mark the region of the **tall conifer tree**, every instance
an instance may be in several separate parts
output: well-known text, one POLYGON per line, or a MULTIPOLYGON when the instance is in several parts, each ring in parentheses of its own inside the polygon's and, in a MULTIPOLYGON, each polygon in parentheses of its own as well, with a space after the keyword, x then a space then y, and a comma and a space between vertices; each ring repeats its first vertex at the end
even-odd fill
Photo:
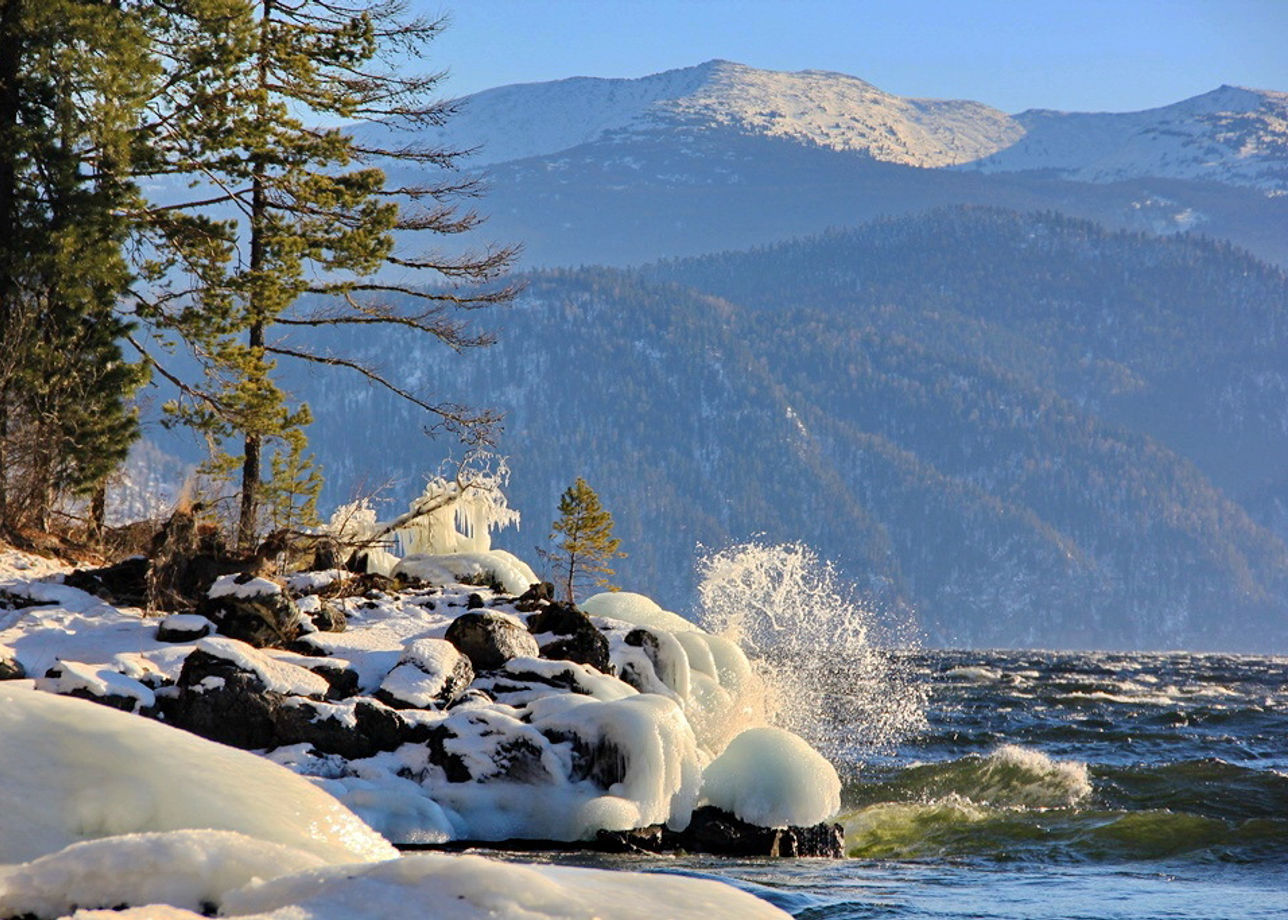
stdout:
POLYGON ((617 589, 607 578, 615 573, 610 564, 613 559, 626 556, 619 549, 621 541, 613 536, 613 520, 611 514, 604 509, 596 492, 579 476, 574 484, 562 494, 558 508, 561 517, 553 523, 550 539, 555 542, 555 551, 549 554, 565 597, 570 603, 575 601, 577 589, 590 577, 597 586, 610 590, 617 589))
MULTIPOLYGON (((302 427, 308 407, 293 407, 274 379, 277 360, 300 360, 351 370, 404 396, 467 439, 478 438, 494 417, 439 403, 401 387, 382 370, 287 338, 302 327, 395 325, 435 337, 455 349, 488 343, 490 337, 472 333, 454 311, 504 301, 513 295, 506 287, 483 289, 509 265, 514 251, 500 248, 456 257, 409 254, 395 250, 395 230, 453 234, 472 229, 479 219, 452 202, 474 192, 474 182, 453 177, 443 183, 390 186, 378 162, 400 161, 427 170, 452 168, 456 154, 410 144, 366 145, 332 123, 377 118, 392 129, 437 126, 450 108, 428 98, 438 77, 401 75, 439 29, 439 23, 405 17, 401 0, 188 0, 197 21, 224 19, 222 31, 207 33, 199 53, 171 41, 175 70, 196 75, 171 81, 157 111, 198 114, 167 144, 162 171, 188 174, 204 185, 186 213, 206 216, 213 229, 221 214, 234 214, 236 253, 219 283, 204 282, 198 308, 170 325, 206 360, 208 378, 201 387, 188 387, 183 415, 223 441, 240 440, 240 457, 230 450, 226 462, 240 466, 239 544, 248 545, 256 533, 264 497, 264 451, 271 445, 287 452, 300 446, 291 434, 302 427), (390 265, 412 281, 393 284, 377 273, 390 265), (454 286, 429 289, 425 285, 446 280, 454 286)), ((173 308, 164 317, 184 316, 173 308)))
POLYGON ((121 250, 139 197, 130 177, 135 126, 154 71, 140 51, 145 45, 138 18, 112 4, 90 0, 1 0, 0 5, 0 326, 4 355, 0 365, 0 515, 5 526, 48 525, 49 514, 60 495, 93 493, 122 459, 137 434, 137 423, 127 401, 143 377, 141 367, 124 363, 119 342, 130 328, 117 312, 118 301, 132 279, 121 250))

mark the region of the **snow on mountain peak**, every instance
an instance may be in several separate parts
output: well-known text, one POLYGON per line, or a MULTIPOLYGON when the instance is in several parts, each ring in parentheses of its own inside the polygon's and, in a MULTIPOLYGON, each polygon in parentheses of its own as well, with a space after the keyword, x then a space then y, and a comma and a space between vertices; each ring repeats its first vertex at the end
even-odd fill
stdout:
MULTIPOLYGON (((816 70, 789 73, 761 70, 726 60, 711 60, 695 66, 633 79, 576 77, 552 82, 504 86, 467 96, 441 139, 459 149, 477 149, 471 164, 481 165, 552 154, 623 131, 636 132, 670 128, 724 126, 752 134, 782 137, 837 150, 866 151, 879 160, 929 167, 966 162, 993 153, 1017 139, 1023 133, 1006 114, 975 102, 915 100, 889 94, 856 77, 816 70)), ((380 132, 379 126, 369 126, 359 131, 380 132)))

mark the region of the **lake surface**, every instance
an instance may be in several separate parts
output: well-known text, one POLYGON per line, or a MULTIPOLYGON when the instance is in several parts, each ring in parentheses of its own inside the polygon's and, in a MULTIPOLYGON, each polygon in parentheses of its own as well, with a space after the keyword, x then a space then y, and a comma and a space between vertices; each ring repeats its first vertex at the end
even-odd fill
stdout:
MULTIPOLYGON (((842 861, 739 861, 713 858, 551 857, 560 862, 719 877, 760 894, 800 918, 1170 918, 1288 918, 1288 658, 1174 654, 1021 652, 931 652, 903 657, 901 672, 928 690, 925 729, 882 751, 868 747, 862 725, 853 726, 853 744, 836 746, 837 725, 827 734, 847 779, 842 816, 850 858, 842 861)), ((863 685, 864 675, 832 674, 838 689, 863 685)), ((855 692, 872 698, 870 685, 855 692)))

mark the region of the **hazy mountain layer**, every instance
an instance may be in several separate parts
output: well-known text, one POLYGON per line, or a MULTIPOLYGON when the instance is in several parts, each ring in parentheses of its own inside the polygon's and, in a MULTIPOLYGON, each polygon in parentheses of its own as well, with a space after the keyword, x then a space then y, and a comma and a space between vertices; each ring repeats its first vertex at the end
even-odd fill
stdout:
MULTIPOLYGON (((621 581, 681 610, 692 601, 694 549, 753 538, 806 541, 837 562, 882 604, 912 607, 934 642, 988 645, 1262 648, 1288 624, 1288 554, 1282 536, 1288 430, 1281 397, 1288 391, 1288 284, 1281 273, 1225 245, 1109 233, 1083 222, 986 210, 945 212, 759 251, 654 267, 646 276, 594 268, 536 275, 518 306, 489 318, 500 325, 500 345, 463 357, 371 340, 366 356, 408 370, 443 396, 497 405, 509 413, 504 447, 515 470, 510 492, 527 524, 506 542, 524 553, 543 541, 561 489, 583 474, 614 513, 629 557, 620 563, 621 581)), ((445 448, 422 439, 413 413, 332 378, 301 378, 296 384, 318 416, 311 435, 340 500, 353 484, 400 473, 404 497, 445 448)))

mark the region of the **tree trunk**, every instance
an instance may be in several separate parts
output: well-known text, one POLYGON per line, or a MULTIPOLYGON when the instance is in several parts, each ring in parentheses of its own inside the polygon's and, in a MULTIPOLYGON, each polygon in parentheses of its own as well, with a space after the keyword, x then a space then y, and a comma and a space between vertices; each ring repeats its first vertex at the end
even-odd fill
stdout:
MULTIPOLYGON (((10 338, 16 298, 15 254, 12 248, 18 244, 16 202, 16 157, 18 153, 16 141, 20 102, 18 79, 21 49, 18 22, 21 11, 21 0, 0 0, 0 340, 7 352, 17 346, 10 338)), ((9 422, 10 374, 17 356, 10 354, 4 357, 3 379, 0 383, 0 527, 6 528, 10 525, 8 485, 9 475, 9 422)))

